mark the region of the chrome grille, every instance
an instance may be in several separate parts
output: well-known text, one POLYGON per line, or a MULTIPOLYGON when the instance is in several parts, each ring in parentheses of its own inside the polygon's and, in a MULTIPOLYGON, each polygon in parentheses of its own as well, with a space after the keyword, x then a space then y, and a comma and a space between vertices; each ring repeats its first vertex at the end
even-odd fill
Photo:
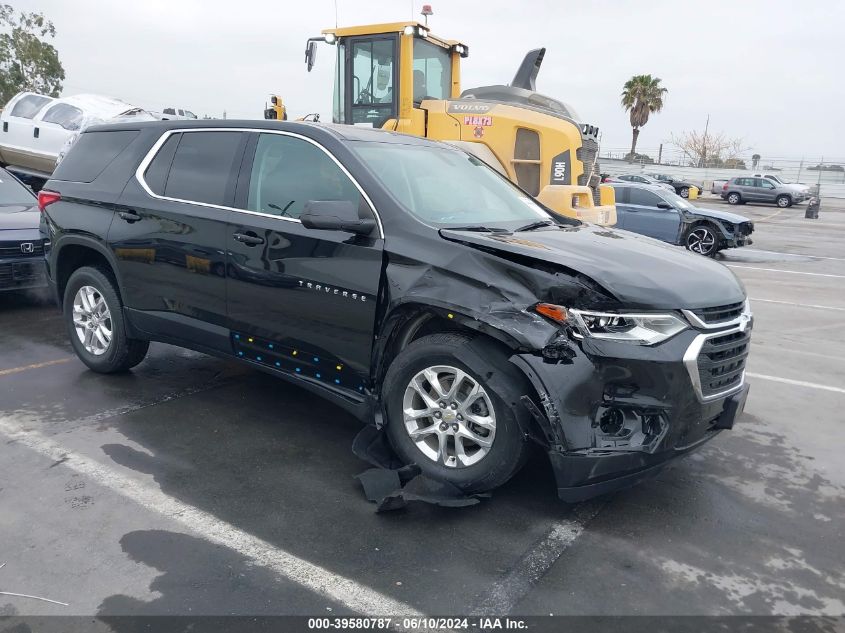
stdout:
POLYGON ((709 337, 704 341, 697 359, 697 366, 702 396, 707 397, 728 391, 740 385, 742 381, 750 344, 750 330, 745 330, 709 337))
POLYGON ((705 308, 691 311, 696 316, 703 322, 708 324, 719 323, 725 321, 731 321, 742 314, 744 307, 744 302, 739 302, 721 306, 705 308))
POLYGON ((0 259, 5 258, 27 258, 36 256, 40 256, 44 254, 42 240, 23 240, 21 241, 4 241, 0 242, 0 259), (22 244, 32 244, 33 248, 32 252, 24 252, 21 247, 22 244))

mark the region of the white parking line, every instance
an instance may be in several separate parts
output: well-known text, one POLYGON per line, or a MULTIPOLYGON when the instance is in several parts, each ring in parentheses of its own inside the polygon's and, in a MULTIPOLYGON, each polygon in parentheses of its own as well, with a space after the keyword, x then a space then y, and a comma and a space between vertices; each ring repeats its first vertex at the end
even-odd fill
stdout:
POLYGON ((738 269, 748 269, 753 270, 773 272, 795 274, 814 276, 833 278, 845 278, 845 275, 837 275, 833 274, 817 273, 798 271, 794 271, 779 269, 763 268, 759 267, 743 266, 732 265, 728 264, 727 267, 738 269))
POLYGON ((828 391, 845 394, 845 389, 811 382, 802 381, 767 375, 752 373, 746 373, 747 377, 755 378, 777 382, 791 385, 804 387, 828 391))
POLYGON ((740 253, 757 253, 777 255, 786 255, 795 257, 827 260, 840 261, 845 261, 845 258, 822 256, 805 253, 795 253, 776 251, 756 249, 750 249, 746 248, 740 253))
POLYGON ((165 494, 159 488, 144 481, 127 476, 94 460, 67 449, 37 431, 24 429, 14 416, 0 416, 0 434, 54 461, 64 460, 62 465, 131 500, 148 510, 159 514, 182 525, 189 531, 209 541, 236 551, 253 562, 325 598, 361 614, 408 615, 420 615, 413 607, 393 599, 373 589, 291 554, 212 515, 165 494))
POLYGON ((755 302, 759 302, 779 304, 787 305, 795 307, 799 307, 821 309, 837 311, 845 311, 845 308, 841 307, 827 306, 815 304, 806 304, 784 301, 764 299, 754 298, 750 298, 750 301, 755 302))
POLYGON ((494 614, 504 616, 510 614, 529 591, 560 557, 582 534, 587 524, 603 508, 607 501, 593 501, 579 505, 578 519, 557 521, 541 539, 523 555, 513 568, 497 581, 476 605, 470 609, 470 615, 479 616, 494 614))

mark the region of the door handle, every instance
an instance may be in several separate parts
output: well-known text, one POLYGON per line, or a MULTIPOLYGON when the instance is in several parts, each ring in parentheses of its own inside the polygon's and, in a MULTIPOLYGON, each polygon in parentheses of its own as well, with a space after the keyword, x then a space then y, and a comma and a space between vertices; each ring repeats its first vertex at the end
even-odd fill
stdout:
POLYGON ((40 131, 38 127, 35 127, 33 131, 33 134, 34 138, 39 138, 39 135, 40 131))
POLYGON ((262 244, 265 242, 264 238, 251 233, 241 233, 237 232, 233 234, 233 238, 237 241, 242 243, 248 246, 254 246, 262 244))
POLYGON ((129 223, 133 223, 137 221, 141 220, 141 216, 131 211, 121 211, 117 213, 119 217, 129 223))

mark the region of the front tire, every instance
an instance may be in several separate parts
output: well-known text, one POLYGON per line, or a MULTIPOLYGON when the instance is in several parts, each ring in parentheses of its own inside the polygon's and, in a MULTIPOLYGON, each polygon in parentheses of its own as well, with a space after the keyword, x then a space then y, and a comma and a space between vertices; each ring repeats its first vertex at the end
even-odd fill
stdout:
POLYGON ((679 192, 680 197, 685 198, 683 199, 688 199, 689 195, 689 188, 687 187, 682 187, 679 192))
POLYGON ((508 366, 506 356, 485 339, 458 333, 440 333, 427 336, 413 342, 399 354, 390 366, 384 381, 384 396, 387 415, 387 433, 393 447, 405 463, 416 463, 424 474, 436 480, 451 483, 469 494, 491 490, 507 482, 521 467, 527 454, 528 444, 517 420, 517 409, 524 393, 523 379, 516 369, 508 366), (472 353, 463 354, 468 348, 472 353))
POLYGON ((91 369, 99 373, 114 373, 126 371, 138 364, 145 358, 150 341, 129 338, 126 333, 121 300, 112 279, 103 270, 93 267, 82 267, 72 273, 64 290, 63 314, 73 348, 79 358, 91 369))
POLYGON ((741 195, 735 192, 731 192, 733 193, 728 194, 727 199, 728 203, 732 205, 736 205, 742 203, 741 195))
POLYGON ((790 196, 786 195, 781 195, 776 198, 776 203, 778 207, 782 208, 786 208, 792 206, 792 200, 790 196))
POLYGON ((718 239, 714 230, 710 225, 700 224, 691 228, 686 237, 685 244, 688 251, 707 257, 714 257, 718 251, 718 239))

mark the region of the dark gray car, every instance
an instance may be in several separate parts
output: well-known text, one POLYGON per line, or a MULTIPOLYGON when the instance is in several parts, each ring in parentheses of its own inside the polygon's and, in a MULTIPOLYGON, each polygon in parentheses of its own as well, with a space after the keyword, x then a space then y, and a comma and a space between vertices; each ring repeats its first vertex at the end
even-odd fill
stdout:
POLYGON ((764 202, 775 203, 778 207, 785 208, 792 206, 797 200, 795 191, 784 185, 779 185, 766 178, 752 177, 736 177, 731 179, 723 186, 721 196, 732 205, 743 204, 747 202, 764 202))
POLYGON ((659 186, 628 183, 612 182, 616 197, 617 219, 616 227, 678 245, 682 245, 692 252, 711 257, 723 249, 748 245, 752 243, 750 236, 754 229, 753 222, 744 216, 712 209, 697 207, 679 196, 659 186))

